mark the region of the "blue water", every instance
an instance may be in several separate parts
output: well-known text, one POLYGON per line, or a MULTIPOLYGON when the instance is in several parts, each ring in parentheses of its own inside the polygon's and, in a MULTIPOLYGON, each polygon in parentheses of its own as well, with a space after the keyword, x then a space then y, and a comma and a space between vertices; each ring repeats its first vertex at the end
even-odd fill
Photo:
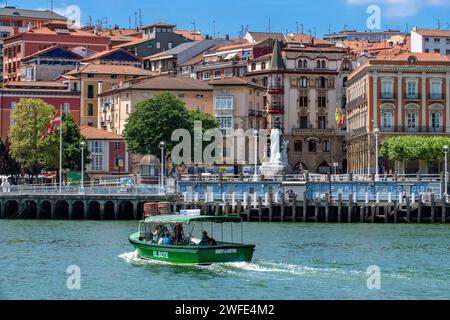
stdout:
POLYGON ((257 245, 253 262, 208 266, 182 266, 143 261, 137 258, 132 248, 127 245, 127 236, 137 230, 136 222, 108 222, 30 221, 26 220, 4 221, 0 222, 0 299, 450 299, 450 225, 398 225, 270 224, 263 223, 245 224, 246 241, 257 245), (367 289, 367 267, 377 265, 381 270, 381 290, 371 290, 367 289), (67 288, 67 268, 72 265, 79 266, 81 273, 81 290, 71 290, 67 288))

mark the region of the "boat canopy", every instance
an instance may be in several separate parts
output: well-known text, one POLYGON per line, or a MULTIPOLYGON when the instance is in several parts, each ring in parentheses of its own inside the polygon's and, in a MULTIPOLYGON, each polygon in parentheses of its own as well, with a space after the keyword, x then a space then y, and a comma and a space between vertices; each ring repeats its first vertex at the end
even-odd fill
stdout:
POLYGON ((191 222, 205 222, 226 223, 237 223, 242 222, 242 218, 238 216, 200 216, 178 215, 162 215, 160 216, 153 216, 145 219, 144 223, 168 224, 188 224, 191 222))

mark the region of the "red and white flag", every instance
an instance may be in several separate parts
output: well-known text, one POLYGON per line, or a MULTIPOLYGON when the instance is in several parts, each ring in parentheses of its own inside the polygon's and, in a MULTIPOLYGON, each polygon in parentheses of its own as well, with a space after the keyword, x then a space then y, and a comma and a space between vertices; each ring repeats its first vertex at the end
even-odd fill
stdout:
POLYGON ((47 126, 45 130, 41 133, 41 140, 42 142, 45 138, 46 134, 51 134, 55 132, 60 129, 61 129, 61 124, 62 120, 61 113, 59 112, 57 112, 54 116, 51 121, 47 126))

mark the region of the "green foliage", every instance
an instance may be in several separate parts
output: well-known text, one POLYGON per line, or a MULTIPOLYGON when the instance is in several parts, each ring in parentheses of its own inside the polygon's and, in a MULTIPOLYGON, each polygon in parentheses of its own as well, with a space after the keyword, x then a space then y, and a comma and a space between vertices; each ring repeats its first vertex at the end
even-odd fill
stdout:
MULTIPOLYGON (((47 134, 42 142, 40 136, 42 132, 50 122, 56 111, 54 107, 39 99, 22 99, 17 105, 11 116, 12 124, 9 135, 10 145, 10 152, 12 157, 24 171, 34 174, 39 173, 42 169, 51 170, 57 170, 59 167, 59 133, 47 134)), ((80 167, 81 159, 79 146, 80 142, 85 138, 81 136, 79 128, 69 113, 63 113, 63 167, 66 168, 80 167)), ((89 154, 86 151, 86 162, 89 158, 89 154)))
POLYGON ((58 167, 58 138, 55 134, 40 142, 40 134, 51 120, 55 112, 54 107, 38 99, 22 99, 17 105, 11 116, 12 124, 10 129, 9 138, 11 145, 11 155, 24 170, 30 170, 35 167, 41 165, 48 167, 58 167))
POLYGON ((194 125, 194 121, 202 121, 203 131, 217 127, 218 124, 214 117, 199 111, 188 111, 185 106, 184 102, 173 95, 167 92, 138 103, 135 107, 134 111, 130 114, 127 122, 125 126, 124 135, 130 151, 137 154, 152 154, 160 158, 160 151, 159 142, 166 141, 167 150, 168 154, 178 142, 171 142, 172 133, 178 129, 187 129, 193 137, 194 125))
POLYGON ((0 174, 3 175, 16 175, 20 173, 20 168, 19 166, 10 155, 10 144, 8 139, 4 140, 6 141, 0 140, 0 174))
POLYGON ((380 154, 389 160, 398 161, 402 161, 404 160, 411 161, 417 160, 434 161, 444 160, 443 146, 450 145, 450 137, 445 137, 441 136, 437 137, 415 136, 403 136, 399 137, 395 137, 384 139, 381 144, 380 154))

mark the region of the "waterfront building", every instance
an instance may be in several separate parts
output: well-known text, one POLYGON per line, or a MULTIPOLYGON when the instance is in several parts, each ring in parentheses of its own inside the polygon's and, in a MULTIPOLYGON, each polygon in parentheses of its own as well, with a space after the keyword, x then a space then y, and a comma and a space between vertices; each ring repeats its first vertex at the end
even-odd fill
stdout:
POLYGON ((41 99, 47 103, 54 106, 57 111, 62 107, 65 112, 70 112, 78 125, 80 122, 80 92, 63 83, 55 81, 51 82, 39 82, 23 81, 21 82, 11 82, 4 84, 0 90, 0 130, 1 136, 4 140, 8 135, 11 122, 10 116, 17 104, 22 99, 26 98, 37 99, 41 99))
POLYGON ((247 70, 247 63, 249 58, 257 58, 272 51, 272 40, 266 40, 266 41, 251 43, 245 41, 242 43, 222 46, 211 52, 205 53, 203 63, 195 65, 194 71, 197 75, 197 79, 206 81, 222 79, 234 77, 244 77, 247 70))
POLYGON ((115 65, 126 66, 130 66, 138 68, 143 68, 143 61, 139 58, 126 50, 121 48, 115 48, 117 49, 108 50, 91 55, 82 61, 85 63, 100 64, 115 65))
POLYGON ((21 63, 22 59, 50 47, 57 45, 64 49, 72 49, 80 46, 97 52, 109 49, 109 38, 100 36, 69 26, 66 22, 56 21, 46 22, 41 28, 37 27, 23 33, 9 37, 4 39, 3 56, 4 54, 3 69, 3 81, 20 81, 22 76, 21 71, 21 63))
POLYGON ((422 29, 416 28, 411 29, 411 51, 415 53, 437 53, 443 55, 450 55, 450 30, 422 29))
POLYGON ((81 95, 81 125, 84 126, 86 125, 101 128, 100 119, 100 113, 99 94, 112 89, 113 84, 123 81, 126 81, 143 77, 154 76, 152 72, 131 66, 127 65, 123 65, 84 63, 80 66, 60 77, 61 80, 69 83, 73 87, 79 88, 81 95))
POLYGON ((183 43, 192 41, 183 36, 174 32, 176 25, 160 22, 142 28, 143 32, 142 38, 123 44, 119 45, 113 48, 124 48, 140 58, 144 58, 161 52, 169 50, 183 43))
POLYGON ((106 175, 125 175, 130 173, 129 161, 129 157, 125 140, 122 136, 114 133, 87 126, 85 126, 80 128, 81 135, 85 137, 87 141, 87 147, 90 152, 90 162, 87 166, 86 173, 90 176, 90 180, 94 181, 106 175))
POLYGON ((177 69, 178 65, 184 63, 192 58, 202 54, 215 46, 230 43, 222 40, 204 40, 200 41, 195 41, 183 43, 172 49, 144 58, 145 68, 160 74, 175 74, 177 69))
POLYGON ((6 6, 0 9, 0 82, 3 78, 2 74, 3 68, 3 42, 5 38, 25 32, 34 27, 37 27, 46 22, 57 20, 63 22, 67 21, 67 18, 49 10, 36 10, 22 9, 12 6, 6 6))
POLYGON ((213 87, 207 83, 202 81, 189 78, 179 78, 162 75, 140 80, 117 83, 108 90, 99 95, 101 102, 101 110, 99 118, 101 128, 105 130, 119 134, 123 133, 125 125, 129 115, 134 109, 135 105, 140 102, 162 93, 169 92, 184 101, 188 110, 198 110, 214 116, 213 103, 213 87))
POLYGON ((338 172, 346 172, 345 141, 345 122, 337 123, 336 118, 336 113, 343 114, 345 107, 345 94, 344 85, 349 75, 356 67, 356 62, 352 55, 345 49, 331 46, 318 46, 291 47, 275 41, 272 52, 249 61, 246 78, 267 88, 267 92, 264 103, 269 128, 273 128, 275 122, 278 117, 282 121, 285 138, 290 141, 288 156, 291 166, 296 170, 308 170, 315 173, 327 173, 331 170, 338 172), (332 168, 336 162, 339 167, 332 168))
MULTIPOLYGON (((450 133, 450 58, 436 53, 401 53, 387 57, 382 56, 370 59, 350 76, 347 83, 347 141, 348 171, 357 174, 367 174, 376 172, 376 129, 379 129, 379 142, 388 137, 406 135, 444 135, 450 133)), ((419 171, 426 173, 438 173, 438 164, 428 164, 416 162, 405 162, 405 166, 380 159, 379 165, 380 171, 393 171, 411 173, 415 174, 419 171)))
POLYGON ((52 81, 59 76, 72 70, 83 60, 83 57, 70 50, 62 48, 58 45, 45 49, 26 57, 21 60, 21 81, 52 81))
POLYGON ((386 42, 392 38, 390 37, 397 36, 401 36, 405 34, 405 33, 398 30, 373 31, 342 30, 344 31, 341 31, 324 35, 324 40, 327 40, 337 44, 341 43, 343 41, 357 41, 380 42, 386 42))

